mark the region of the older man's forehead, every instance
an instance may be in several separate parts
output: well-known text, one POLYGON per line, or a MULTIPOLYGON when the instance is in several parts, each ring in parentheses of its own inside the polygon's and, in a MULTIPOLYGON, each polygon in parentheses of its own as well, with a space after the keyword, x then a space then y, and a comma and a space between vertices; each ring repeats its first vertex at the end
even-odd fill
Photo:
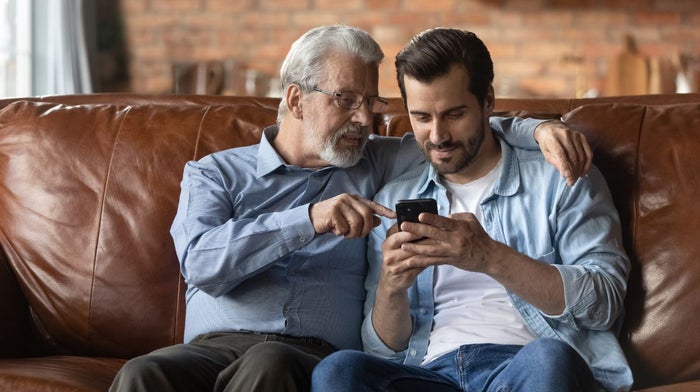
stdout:
POLYGON ((337 54, 328 57, 324 67, 325 73, 320 79, 324 88, 331 89, 338 91, 350 91, 359 93, 368 96, 377 95, 378 89, 378 66, 375 64, 366 64, 360 57, 347 54, 337 54))

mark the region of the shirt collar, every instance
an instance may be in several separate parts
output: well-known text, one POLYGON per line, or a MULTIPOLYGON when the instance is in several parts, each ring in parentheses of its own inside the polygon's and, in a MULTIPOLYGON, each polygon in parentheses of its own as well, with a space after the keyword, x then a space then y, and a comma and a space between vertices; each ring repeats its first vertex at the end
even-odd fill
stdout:
POLYGON ((420 182, 423 184, 418 190, 418 194, 423 196, 432 193, 432 189, 436 186, 440 188, 444 188, 445 187, 441 184, 439 175, 432 164, 431 164, 426 160, 426 164, 428 165, 428 169, 426 172, 428 177, 423 181, 420 182))
POLYGON ((520 187, 521 182, 519 164, 515 152, 512 147, 499 137, 497 137, 501 145, 501 160, 502 162, 500 174, 494 186, 494 194, 502 196, 511 196, 515 194, 520 187))
MULTIPOLYGON (((520 176, 519 165, 512 147, 498 137, 497 138, 501 146, 501 159, 502 163, 499 175, 494 186, 493 194, 504 196, 510 196, 516 193, 520 186, 520 176)), ((428 163, 427 177, 422 182, 423 185, 418 190, 419 195, 425 195, 430 194, 434 186, 444 189, 439 175, 433 166, 428 163)))
POLYGON ((286 165, 284 161, 274 148, 271 141, 276 137, 279 130, 278 125, 274 125, 267 127, 263 130, 257 156, 257 164, 256 177, 260 178, 275 171, 281 167, 286 165))
MULTIPOLYGON (((259 178, 263 177, 281 168, 293 166, 287 164, 274 148, 272 143, 279 131, 278 125, 273 125, 267 127, 263 130, 257 156, 257 164, 256 177, 259 178)), ((358 164, 364 169, 368 169, 370 164, 367 156, 368 150, 366 146, 358 164)), ((328 166, 321 169, 322 170, 336 167, 332 166, 328 166)), ((307 168, 299 168, 303 169, 307 168)))

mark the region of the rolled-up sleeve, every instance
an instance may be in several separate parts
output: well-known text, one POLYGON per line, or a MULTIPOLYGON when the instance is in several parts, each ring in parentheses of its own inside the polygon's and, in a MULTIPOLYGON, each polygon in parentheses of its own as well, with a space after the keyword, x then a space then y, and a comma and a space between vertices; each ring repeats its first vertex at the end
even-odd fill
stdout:
POLYGON ((571 189, 563 200, 558 226, 562 228, 556 235, 556 241, 562 263, 554 265, 558 270, 562 279, 565 297, 565 309, 562 314, 548 317, 570 324, 577 329, 584 328, 599 330, 611 329, 623 311, 628 277, 630 269, 630 262, 621 243, 621 231, 619 218, 604 180, 598 169, 593 167, 587 177, 583 178, 571 189))

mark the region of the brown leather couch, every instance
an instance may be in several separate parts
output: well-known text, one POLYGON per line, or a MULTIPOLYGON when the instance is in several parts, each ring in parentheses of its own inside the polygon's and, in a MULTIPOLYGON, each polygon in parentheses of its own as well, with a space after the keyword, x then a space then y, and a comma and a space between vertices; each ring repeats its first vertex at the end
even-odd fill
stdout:
MULTIPOLYGON (((262 127, 275 122, 277 99, 263 98, 178 95, 159 96, 103 94, 0 100, 0 391, 106 391, 115 373, 128 358, 183 340, 184 286, 169 233, 179 194, 179 183, 185 162, 218 150, 258 142, 262 127)), ((627 319, 620 339, 635 374, 635 388, 657 391, 700 391, 700 222, 700 94, 565 100, 502 99, 496 105, 500 113, 564 119, 587 136, 595 152, 595 161, 608 180, 623 223, 625 247, 634 263, 626 305, 627 319)), ((410 128, 400 100, 394 98, 387 114, 378 119, 378 133, 399 135, 410 128)))

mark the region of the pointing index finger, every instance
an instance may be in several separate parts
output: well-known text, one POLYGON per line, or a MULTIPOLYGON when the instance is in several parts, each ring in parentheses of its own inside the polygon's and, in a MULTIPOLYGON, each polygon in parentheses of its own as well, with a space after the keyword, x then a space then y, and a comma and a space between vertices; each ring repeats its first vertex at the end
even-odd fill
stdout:
POLYGON ((396 213, 392 209, 370 200, 362 199, 377 215, 383 216, 387 218, 394 219, 396 218, 396 213))

